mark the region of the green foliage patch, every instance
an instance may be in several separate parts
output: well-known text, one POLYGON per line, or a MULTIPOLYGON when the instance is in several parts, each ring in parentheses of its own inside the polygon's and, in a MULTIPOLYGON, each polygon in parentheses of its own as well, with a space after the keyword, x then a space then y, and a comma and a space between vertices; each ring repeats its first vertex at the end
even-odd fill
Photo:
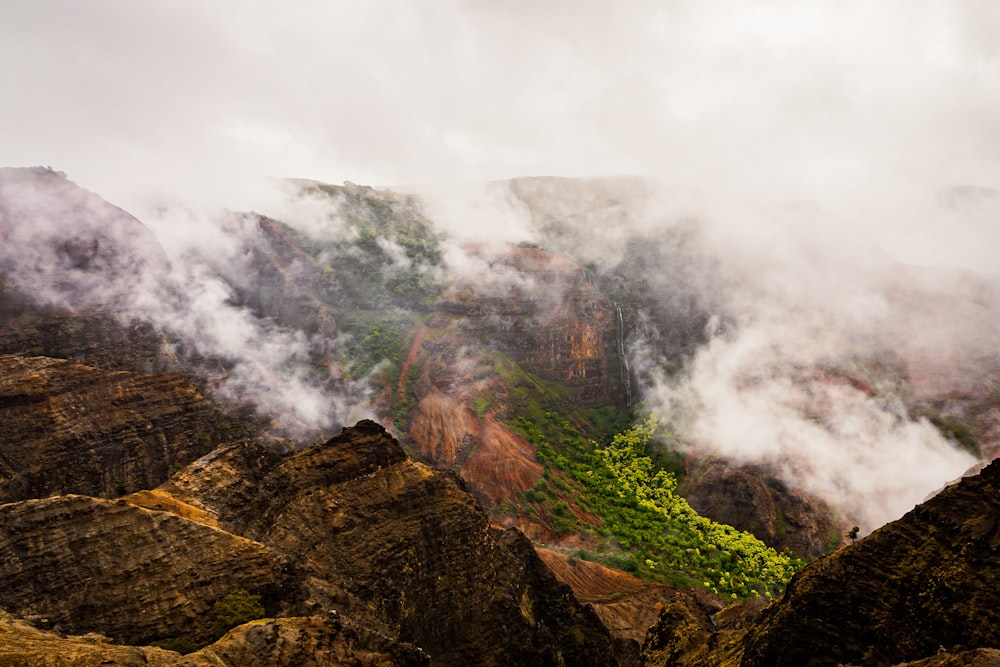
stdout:
POLYGON ((345 358, 350 361, 350 377, 363 377, 369 375, 380 363, 387 362, 393 371, 397 371, 406 351, 407 336, 422 322, 418 316, 408 311, 397 309, 388 311, 355 311, 341 319, 340 326, 342 332, 350 336, 350 342, 347 346, 345 358))
MULTIPOLYGON (((643 577, 676 586, 699 585, 721 596, 737 599, 759 596, 772 597, 782 591, 794 573, 805 563, 791 553, 778 553, 750 534, 698 515, 678 493, 676 476, 654 460, 647 451, 657 426, 653 417, 618 434, 603 448, 573 438, 573 428, 567 423, 562 425, 564 435, 561 452, 552 447, 543 432, 526 419, 519 420, 520 431, 537 447, 540 460, 566 473, 580 488, 571 496, 576 504, 601 518, 597 532, 608 544, 618 548, 593 556, 607 564, 643 577)), ((564 515, 568 507, 559 506, 564 515)))
POLYGON ((213 605, 212 614, 213 619, 212 632, 214 636, 220 637, 233 628, 248 622, 265 617, 265 610, 260 595, 253 595, 243 589, 238 589, 228 594, 213 605))

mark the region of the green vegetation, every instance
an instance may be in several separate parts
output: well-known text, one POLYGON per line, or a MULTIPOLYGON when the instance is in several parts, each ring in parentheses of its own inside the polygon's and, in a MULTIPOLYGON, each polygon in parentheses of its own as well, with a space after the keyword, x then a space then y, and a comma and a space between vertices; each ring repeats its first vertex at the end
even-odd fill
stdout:
POLYGON ((922 407, 912 411, 911 416, 915 418, 926 418, 938 431, 943 437, 951 441, 977 458, 982 458, 982 453, 978 441, 967 424, 959 419, 951 416, 945 416, 933 408, 929 407, 922 407))
POLYGON ((347 347, 345 357, 350 363, 350 377, 365 377, 381 363, 388 361, 394 374, 406 353, 407 336, 420 322, 420 318, 401 309, 387 312, 378 312, 356 311, 341 320, 340 325, 341 330, 352 338, 347 347))
POLYGON ((978 441, 972 433, 968 425, 952 417, 938 417, 937 419, 931 418, 931 422, 945 438, 954 442, 977 458, 982 456, 978 441))
POLYGON ((213 621, 211 632, 211 637, 209 641, 202 640, 186 635, 164 638, 151 642, 149 645, 184 654, 192 653, 204 647, 213 641, 220 638, 233 628, 248 622, 265 617, 265 610, 261 602, 261 596, 251 594, 242 588, 228 594, 214 604, 211 614, 213 621))
POLYGON ((213 605, 212 614, 213 619, 212 632, 214 636, 220 637, 233 628, 248 622, 265 616, 265 610, 262 604, 260 595, 253 595, 242 589, 238 589, 228 594, 213 605))
MULTIPOLYGON (((587 556, 646 578, 678 586, 699 585, 722 596, 739 599, 762 595, 770 597, 782 591, 794 573, 805 563, 791 553, 778 553, 750 534, 712 521, 697 514, 677 492, 677 477, 654 459, 647 450, 657 426, 654 418, 618 433, 604 449, 583 440, 568 422, 561 423, 560 451, 556 450, 540 428, 523 418, 517 421, 521 432, 536 446, 540 460, 566 474, 577 489, 569 496, 579 508, 602 519, 596 533, 613 549, 587 556)), ((561 519, 571 514, 566 501, 555 499, 550 509, 551 514, 561 519)), ((538 503, 540 490, 536 486, 528 499, 538 503)), ((579 529, 579 521, 571 521, 566 528, 579 529)))
POLYGON ((436 269, 443 263, 437 239, 431 225, 420 213, 415 203, 408 198, 366 188, 342 188, 335 186, 317 186, 317 190, 336 200, 339 213, 345 225, 344 240, 318 241, 297 235, 300 244, 334 271, 336 278, 335 300, 338 305, 361 309, 378 309, 394 306, 418 310, 425 309, 436 299, 442 289, 436 269))

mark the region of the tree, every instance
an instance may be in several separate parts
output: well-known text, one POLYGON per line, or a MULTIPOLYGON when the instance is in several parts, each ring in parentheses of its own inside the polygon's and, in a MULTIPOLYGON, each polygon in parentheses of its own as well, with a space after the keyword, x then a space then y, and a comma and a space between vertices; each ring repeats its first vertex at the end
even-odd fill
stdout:
POLYGON ((858 537, 859 531, 859 527, 855 525, 851 529, 847 534, 847 536, 851 541, 853 545, 858 537))

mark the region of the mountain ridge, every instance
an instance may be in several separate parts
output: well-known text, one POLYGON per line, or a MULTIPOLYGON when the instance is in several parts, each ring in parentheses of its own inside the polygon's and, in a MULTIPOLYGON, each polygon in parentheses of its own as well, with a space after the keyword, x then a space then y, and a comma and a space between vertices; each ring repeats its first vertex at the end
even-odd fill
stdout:
MULTIPOLYGON (((228 212, 218 224, 224 240, 168 255, 144 223, 50 170, 0 171, 0 396, 0 502, 26 526, 47 521, 39 508, 87 506, 70 523, 138 525, 156 515, 177 534, 232 536, 280 554, 262 589, 215 572, 216 585, 194 578, 185 613, 204 625, 189 638, 178 621, 162 622, 160 639, 205 643, 211 602, 241 586, 259 594, 278 620, 239 631, 238 649, 296 635, 316 650, 351 652, 326 612, 335 609, 376 660, 424 661, 415 646, 448 663, 506 660, 639 664, 643 627, 663 611, 647 648, 688 627, 690 649, 720 628, 770 637, 773 608, 754 600, 726 609, 703 589, 687 593, 621 578, 605 565, 678 582, 686 570, 658 572, 660 556, 646 553, 580 476, 651 406, 632 402, 658 389, 651 367, 680 383, 701 351, 735 341, 740 323, 725 311, 700 272, 715 260, 700 258, 700 228, 690 219, 662 229, 644 219, 652 195, 642 183, 535 179, 500 184, 528 213, 539 243, 475 243, 439 226, 418 195, 304 181, 291 196, 290 217, 228 212), (466 564, 467 573, 435 580, 451 561, 466 564), (295 205, 322 213, 307 224, 295 217, 295 205), (449 542, 454 532, 482 537, 478 545, 449 542), (427 603, 443 622, 430 625, 417 610, 427 603), (609 583, 622 586, 621 595, 593 593, 609 583), (575 600, 551 575, 574 585, 575 600), (33 255, 18 255, 27 238, 33 255)), ((994 452, 998 404, 986 329, 978 336, 975 381, 954 384, 972 361, 959 355, 950 376, 940 360, 899 353, 769 369, 742 379, 749 388, 789 378, 802 419, 835 433, 840 415, 822 399, 840 397, 890 416, 894 428, 936 433, 978 455, 994 452)), ((690 442, 665 430, 631 458, 634 470, 675 475, 685 496, 708 516, 815 559, 843 543, 853 521, 788 477, 790 467, 718 457, 710 441, 690 442)), ((903 304, 944 305, 916 280, 891 288, 903 304)), ((981 285, 966 313, 973 324, 988 317, 991 292, 981 285)), ((58 546, 40 542, 37 557, 71 572, 58 546)), ((650 502, 622 486, 619 511, 650 502)), ((96 630, 126 638, 106 608, 96 630)), ((9 607, 34 618, 40 616, 9 590, 9 607)), ((730 581, 728 571, 694 583, 706 589, 730 581)), ((732 556, 717 550, 688 557, 722 563, 732 556)), ((41 569, 24 581, 56 576, 41 569)))

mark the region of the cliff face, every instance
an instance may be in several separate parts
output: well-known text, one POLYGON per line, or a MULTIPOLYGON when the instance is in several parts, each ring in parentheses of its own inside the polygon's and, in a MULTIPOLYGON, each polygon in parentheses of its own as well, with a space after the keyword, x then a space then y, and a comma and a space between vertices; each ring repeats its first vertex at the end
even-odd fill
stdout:
POLYGON ((169 472, 212 450, 221 443, 249 434, 253 429, 253 422, 228 415, 204 397, 186 380, 175 374, 145 374, 126 372, 110 372, 59 359, 0 355, 0 438, 5 442, 0 457, 0 502, 70 493, 110 497, 154 487, 166 480, 169 472))
POLYGON ((272 600, 294 597, 288 590, 287 559, 263 545, 163 512, 155 512, 127 504, 79 496, 63 496, 0 505, 0 606, 20 616, 38 618, 51 627, 70 633, 99 632, 122 642, 140 644, 166 637, 185 635, 198 642, 211 638, 210 612, 214 603, 236 589, 250 589, 272 600))
POLYGON ((901 518, 857 542, 813 563, 794 577, 783 597, 755 616, 751 613, 725 625, 704 608, 693 605, 665 610, 648 636, 644 651, 648 664, 769 666, 858 664, 889 665, 922 660, 943 651, 955 654, 996 646, 995 628, 1000 621, 1000 589, 995 566, 1000 549, 1000 463, 994 462, 978 475, 957 482, 901 518))
POLYGON ((663 606, 679 594, 676 590, 636 578, 621 571, 606 567, 598 563, 578 559, 550 549, 538 549, 539 556, 551 569, 557 578, 570 586, 577 600, 592 607, 615 641, 615 656, 621 665, 640 665, 640 650, 648 628, 655 623, 663 606))
POLYGON ((40 629, 11 615, 0 612, 0 665, 45 665, 51 667, 270 667, 276 665, 303 667, 426 667, 429 658, 416 648, 366 630, 343 619, 318 616, 266 619, 237 627, 218 641, 196 652, 182 656, 175 652, 148 646, 130 646, 113 643, 109 638, 95 633, 79 636, 67 636, 40 629))
POLYGON ((413 406, 394 426, 418 457, 436 466, 458 470, 484 504, 490 509, 532 487, 543 473, 530 444, 502 423, 534 407, 530 395, 543 393, 548 401, 568 411, 623 402, 619 361, 613 356, 616 345, 613 305, 589 283, 581 266, 567 259, 538 249, 512 247, 500 252, 472 251, 507 281, 500 286, 459 279, 445 291, 439 312, 411 339, 391 401, 409 396, 413 406))
POLYGON ((818 500, 790 487, 763 466, 746 465, 738 467, 723 460, 693 461, 694 467, 685 483, 684 494, 689 503, 697 512, 714 520, 751 533, 773 548, 779 550, 790 549, 804 558, 814 559, 841 545, 850 526, 841 526, 828 506, 818 500))
POLYGON ((410 460, 378 424, 363 422, 321 446, 315 446, 276 460, 247 447, 233 448, 176 476, 163 490, 213 513, 223 527, 271 546, 304 567, 312 603, 360 618, 370 618, 381 628, 425 649, 437 664, 549 664, 557 655, 568 664, 587 664, 596 659, 612 660, 608 637, 596 617, 582 609, 536 557, 529 542, 515 532, 499 533, 490 528, 487 519, 459 480, 410 460), (221 476, 243 478, 236 485, 217 478, 221 476))
POLYGON ((617 402, 621 398, 612 394, 614 377, 608 363, 614 348, 614 306, 589 282, 582 267, 567 257, 535 248, 511 247, 499 256, 485 257, 491 264, 512 271, 516 276, 516 282, 506 294, 499 295, 499 303, 482 292, 483 288, 472 283, 460 283, 453 288, 465 298, 471 317, 464 323, 469 340, 488 340, 524 366, 526 370, 546 380, 560 383, 578 393, 580 402, 597 405, 617 402), (503 312, 513 310, 517 319, 503 318, 503 312))
POLYGON ((0 607, 23 617, 31 617, 71 633, 97 632, 128 643, 180 638, 198 643, 211 639, 212 604, 237 588, 262 595, 267 614, 280 617, 324 613, 320 621, 278 620, 247 625, 200 653, 211 655, 247 655, 265 646, 257 664, 300 664, 281 653, 284 640, 314 652, 314 656, 357 653, 340 629, 348 628, 372 655, 382 652, 396 657, 369 664, 420 664, 429 655, 431 664, 614 665, 610 638, 593 611, 580 606, 566 586, 558 582, 521 533, 495 531, 459 479, 412 461, 378 424, 364 421, 324 444, 281 456, 251 441, 227 446, 192 464, 161 488, 111 502, 75 495, 0 505, 0 607))

